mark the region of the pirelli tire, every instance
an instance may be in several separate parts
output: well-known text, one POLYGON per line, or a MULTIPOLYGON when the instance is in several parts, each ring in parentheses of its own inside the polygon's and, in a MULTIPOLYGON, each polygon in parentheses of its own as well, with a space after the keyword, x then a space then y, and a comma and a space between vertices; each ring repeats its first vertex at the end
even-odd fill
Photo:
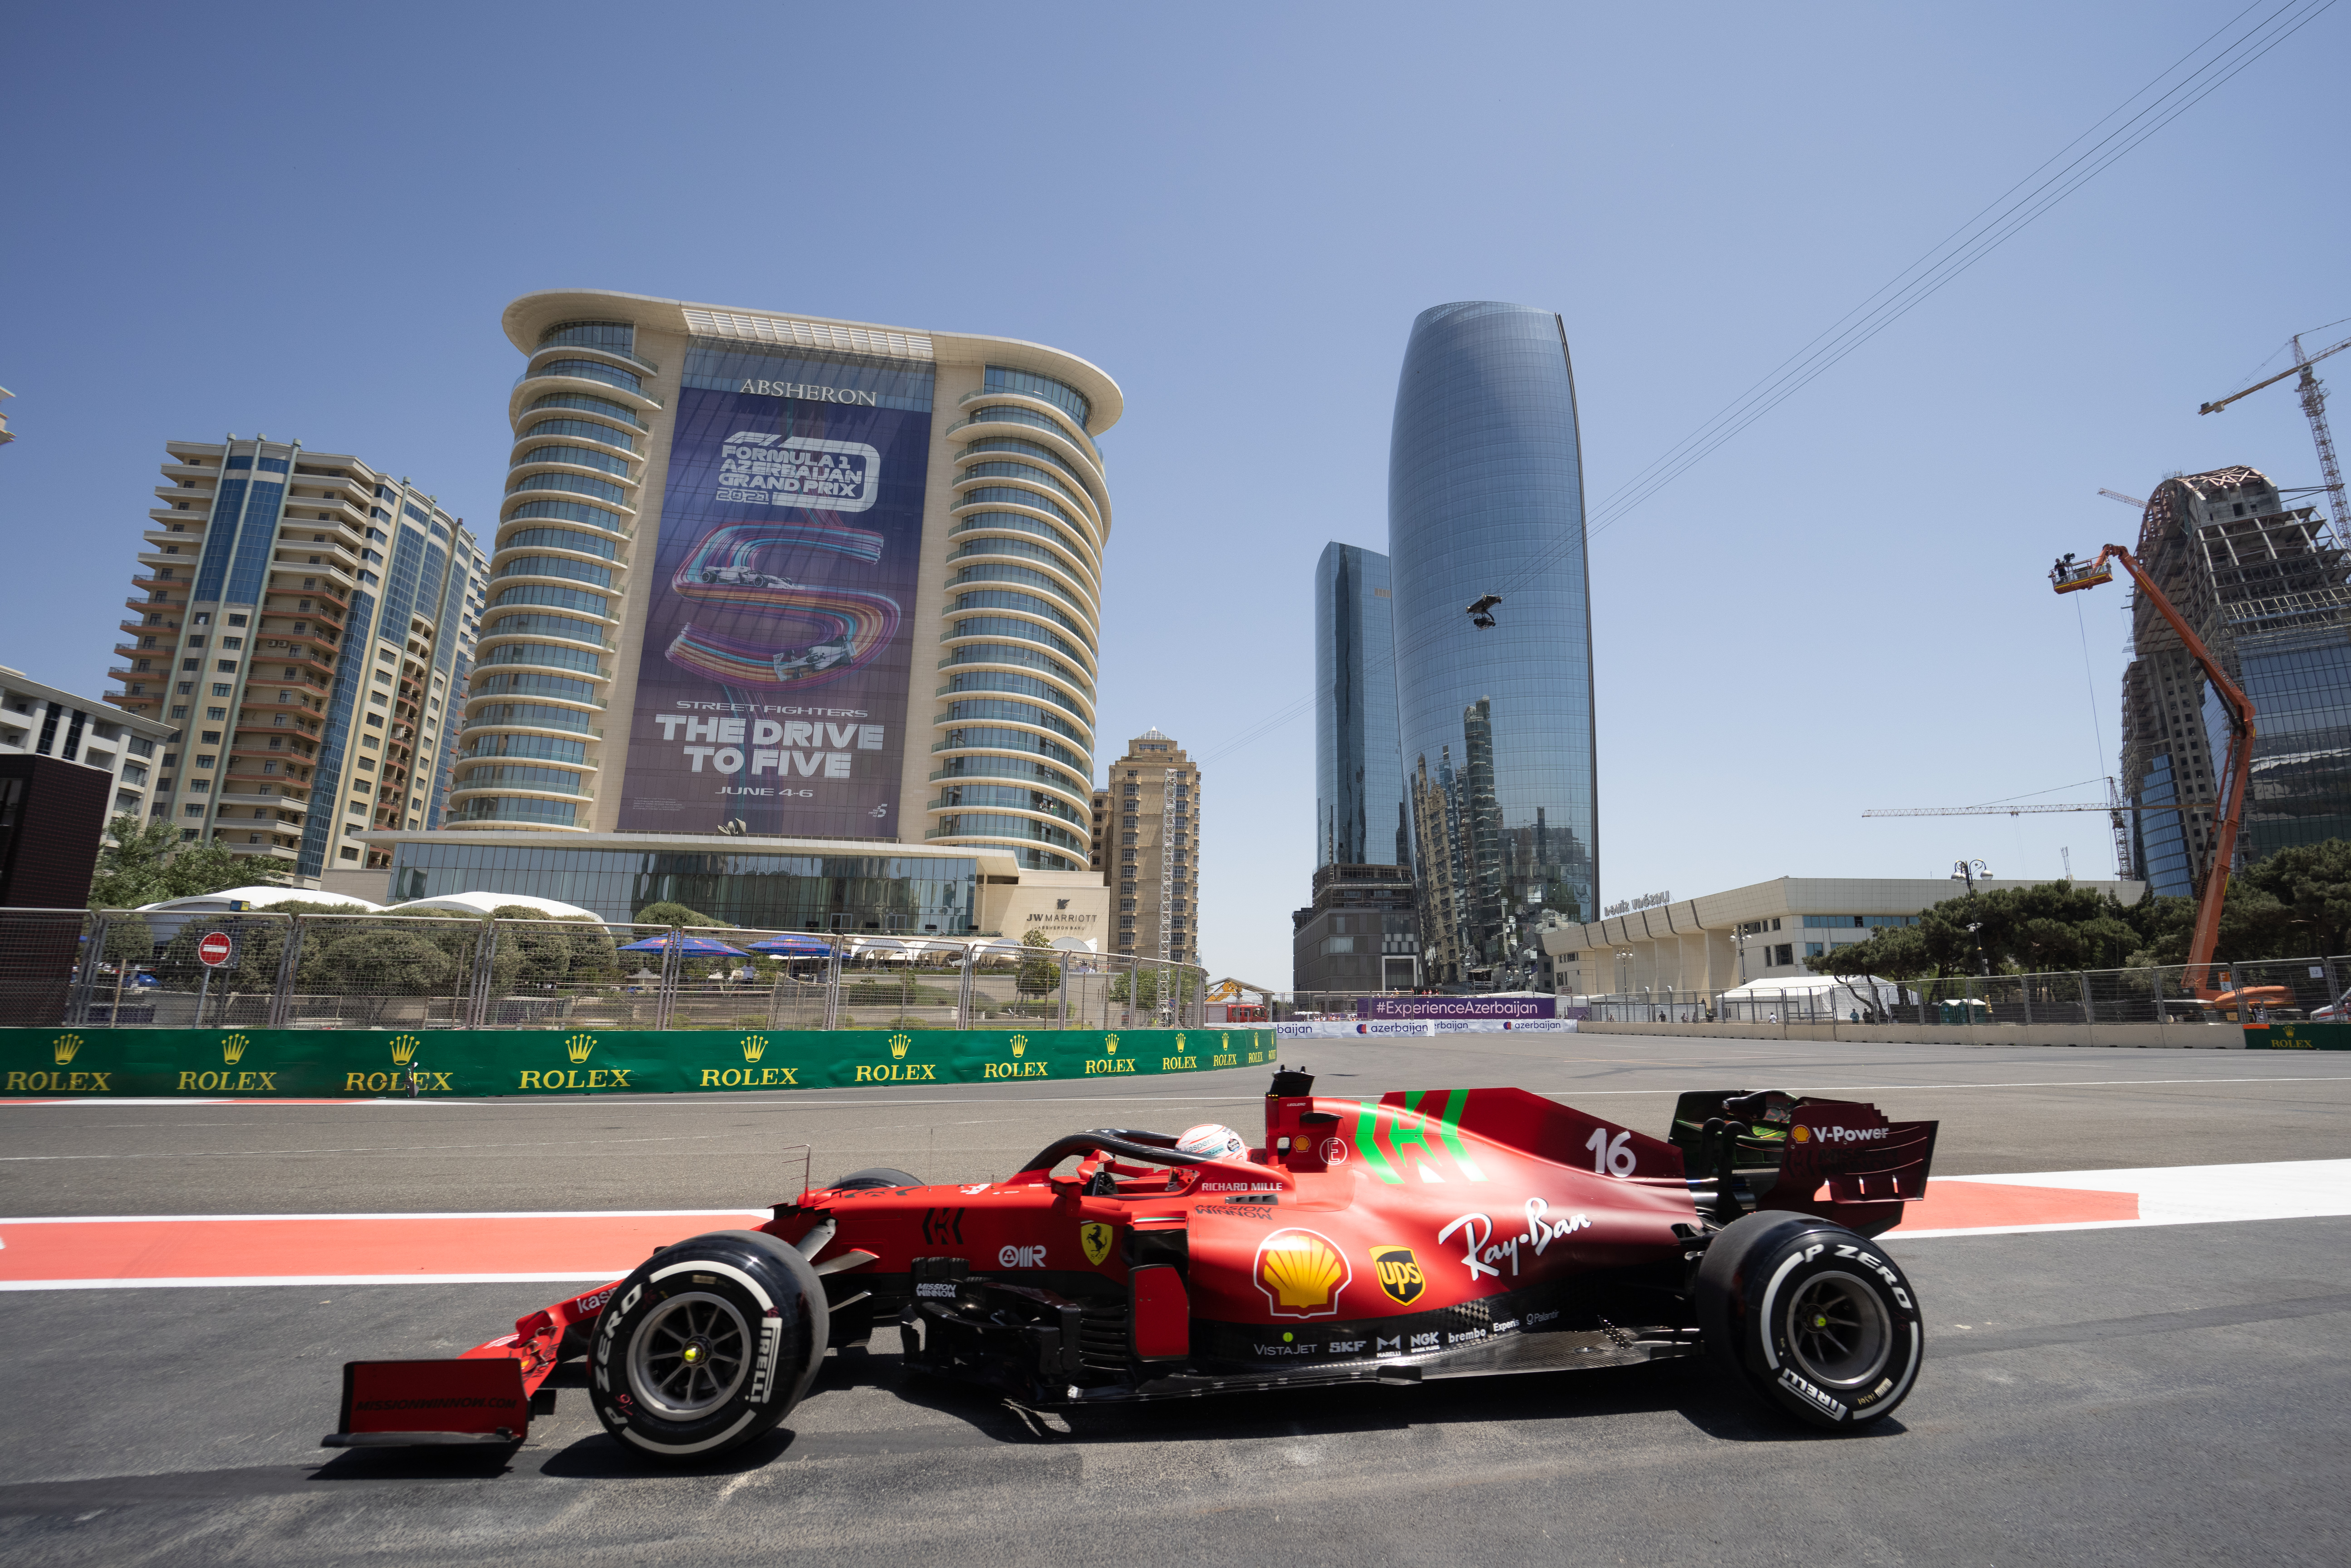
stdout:
POLYGON ((796 1249, 760 1231, 708 1233, 659 1250, 622 1282, 595 1322, 588 1360, 589 1396, 600 1421, 623 1446, 659 1461, 689 1463, 740 1446, 768 1432, 785 1417, 806 1393, 827 1348, 830 1325, 824 1290, 810 1263, 796 1249))
POLYGON ((1812 1426, 1850 1431, 1881 1420, 1902 1404, 1915 1385, 1924 1351, 1924 1332, 1916 1292, 1898 1266, 1867 1238, 1816 1217, 1764 1211, 1744 1217, 1716 1235, 1701 1260, 1693 1300, 1703 1338, 1713 1359, 1767 1401, 1812 1426))
POLYGON ((870 1167, 849 1174, 832 1185, 836 1190, 888 1189, 909 1187, 925 1185, 919 1178, 908 1173, 891 1167, 870 1167))

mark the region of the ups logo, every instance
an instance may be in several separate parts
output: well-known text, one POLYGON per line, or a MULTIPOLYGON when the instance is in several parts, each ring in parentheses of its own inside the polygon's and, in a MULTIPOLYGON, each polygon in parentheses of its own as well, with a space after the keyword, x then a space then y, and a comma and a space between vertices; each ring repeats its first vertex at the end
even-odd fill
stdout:
POLYGON ((1411 1248, 1400 1245, 1384 1245, 1370 1249, 1376 1280, 1384 1293, 1400 1304, 1410 1305, 1425 1291, 1425 1276, 1411 1248))

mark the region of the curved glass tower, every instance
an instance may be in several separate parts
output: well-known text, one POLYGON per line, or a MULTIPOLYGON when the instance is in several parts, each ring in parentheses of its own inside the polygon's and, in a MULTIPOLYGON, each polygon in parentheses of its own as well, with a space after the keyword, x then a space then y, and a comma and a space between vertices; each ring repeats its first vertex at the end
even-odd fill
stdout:
POLYGON ((1579 439, 1572 370, 1562 323, 1555 314, 1510 303, 1458 302, 1423 311, 1411 329, 1399 382, 1391 441, 1389 531, 1399 736, 1423 931, 1433 979, 1507 980, 1508 953, 1530 945, 1515 933, 1543 908, 1591 919, 1598 881, 1595 750, 1588 583, 1579 439), (1490 627, 1477 627, 1464 608, 1485 594, 1500 594, 1490 627))

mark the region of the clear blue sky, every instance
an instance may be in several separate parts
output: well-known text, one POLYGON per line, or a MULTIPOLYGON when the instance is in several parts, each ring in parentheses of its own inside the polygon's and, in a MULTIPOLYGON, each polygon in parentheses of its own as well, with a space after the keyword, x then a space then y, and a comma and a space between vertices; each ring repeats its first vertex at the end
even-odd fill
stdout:
MULTIPOLYGON (((2233 3, 2122 5, 1508 6, 54 6, 15 11, 0 62, 0 136, 9 164, 0 364, 16 443, 0 450, 0 663, 97 693, 163 441, 266 431, 410 474, 469 518, 494 518, 508 444, 503 304, 535 287, 585 286, 1042 340, 1094 360, 1125 387, 1127 416, 1104 443, 1118 510, 1108 562, 1102 753, 1155 724, 1209 759, 1205 955, 1213 970, 1287 987, 1290 909, 1305 902, 1313 856, 1311 719, 1236 747, 1230 738, 1309 695, 1311 566, 1326 539, 1384 548, 1386 447, 1397 362, 1415 312, 1457 298, 1518 300, 1562 311, 1573 346, 1594 502, 2236 13, 2233 3)), ((2123 593, 2053 598, 2041 576, 2054 554, 2135 538, 2136 515, 2095 494, 2237 461, 2307 486, 2316 465, 2289 386, 2199 420, 2294 332, 2351 315, 2343 202, 2346 7, 2331 12, 1593 544, 1605 896, 1703 893, 1781 874, 1940 875, 1963 852, 2005 874, 2112 873, 2103 817, 1863 821, 1864 806, 1958 803, 2048 789, 2114 769, 2123 593)))

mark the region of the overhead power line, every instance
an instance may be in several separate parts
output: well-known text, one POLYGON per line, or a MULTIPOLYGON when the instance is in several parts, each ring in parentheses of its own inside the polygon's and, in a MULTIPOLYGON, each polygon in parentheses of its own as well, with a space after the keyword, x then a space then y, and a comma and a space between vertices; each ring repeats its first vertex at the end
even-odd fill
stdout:
MULTIPOLYGON (((1582 538, 1566 538, 1516 567, 1493 586, 1506 599, 1564 554, 1618 522, 1765 415, 1954 281, 2045 214, 2325 12, 2336 0, 2286 0, 2214 47, 2263 4, 2255 0, 2020 180, 1687 435, 1628 477, 1587 514, 1582 538)), ((1199 758, 1203 763, 1234 752, 1296 720, 1315 706, 1318 693, 1267 716, 1199 758)))

